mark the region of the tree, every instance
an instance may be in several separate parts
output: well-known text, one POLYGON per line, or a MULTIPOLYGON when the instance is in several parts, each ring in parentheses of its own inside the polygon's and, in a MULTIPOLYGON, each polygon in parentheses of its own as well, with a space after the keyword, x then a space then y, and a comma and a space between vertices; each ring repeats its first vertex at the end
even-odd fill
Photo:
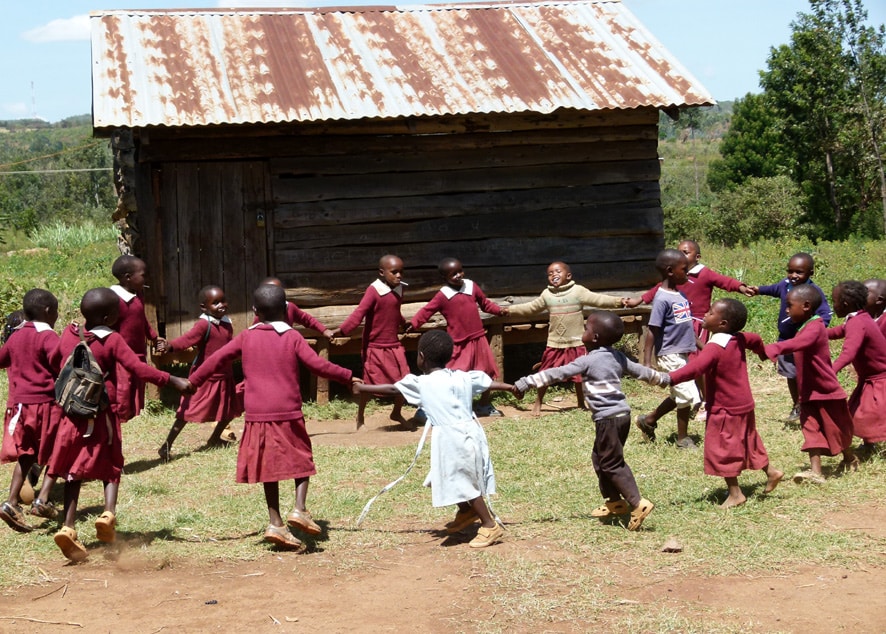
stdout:
POLYGON ((709 183, 713 192, 729 191, 749 179, 787 174, 796 184, 802 198, 804 219, 810 223, 810 237, 842 238, 854 231, 869 232, 871 211, 884 215, 877 234, 886 230, 886 179, 883 162, 886 115, 886 50, 884 29, 865 26, 867 15, 860 0, 810 0, 811 12, 798 14, 789 43, 770 50, 766 71, 761 72, 762 95, 747 97, 736 105, 732 127, 721 145, 723 160, 712 166, 709 183))
POLYGON ((708 175, 708 183, 711 190, 717 192, 734 188, 752 177, 770 177, 787 172, 787 154, 782 142, 783 136, 781 121, 775 114, 773 107, 765 94, 757 95, 750 93, 735 102, 731 124, 724 136, 720 148, 722 158, 712 162, 708 175))
POLYGON ((802 211, 799 192, 796 185, 785 175, 769 177, 751 177, 731 190, 721 192, 712 207, 712 225, 708 231, 708 239, 729 246, 739 244, 746 245, 762 239, 776 239, 793 237, 798 233, 802 211))

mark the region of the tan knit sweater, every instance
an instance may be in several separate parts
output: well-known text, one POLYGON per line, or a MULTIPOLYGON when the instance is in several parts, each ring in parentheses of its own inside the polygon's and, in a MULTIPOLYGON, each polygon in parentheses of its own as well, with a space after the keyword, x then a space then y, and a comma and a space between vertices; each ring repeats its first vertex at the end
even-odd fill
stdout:
POLYGON ((583 307, 588 306, 600 308, 622 308, 621 298, 592 291, 571 281, 557 288, 549 286, 533 301, 509 307, 509 316, 531 316, 549 310, 549 328, 547 346, 553 348, 570 348, 582 345, 581 338, 584 330, 583 307))

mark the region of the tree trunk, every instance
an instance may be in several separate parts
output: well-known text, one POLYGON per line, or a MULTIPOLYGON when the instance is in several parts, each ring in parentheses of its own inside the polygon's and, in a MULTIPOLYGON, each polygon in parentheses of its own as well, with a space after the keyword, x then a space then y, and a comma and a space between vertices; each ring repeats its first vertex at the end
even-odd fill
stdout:
POLYGON ((834 213, 836 225, 838 229, 842 229, 842 217, 841 208, 836 197, 836 181, 834 173, 833 158, 832 152, 829 148, 825 153, 827 180, 828 198, 831 206, 834 213))

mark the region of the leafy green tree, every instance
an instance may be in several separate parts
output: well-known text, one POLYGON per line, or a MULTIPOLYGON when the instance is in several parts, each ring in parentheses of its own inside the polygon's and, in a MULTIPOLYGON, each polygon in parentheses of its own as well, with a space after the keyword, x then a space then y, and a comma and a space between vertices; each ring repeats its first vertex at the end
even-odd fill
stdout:
POLYGON ((750 93, 735 102, 731 124, 720 145, 721 158, 713 161, 708 172, 708 184, 713 193, 737 187, 750 177, 770 177, 787 172, 788 154, 782 143, 783 135, 782 125, 766 95, 750 93))
POLYGON ((729 246, 750 244, 762 239, 792 238, 801 233, 802 199, 799 189, 786 174, 772 177, 751 177, 732 189, 720 192, 712 207, 707 240, 729 246))
POLYGON ((801 13, 792 25, 791 43, 771 50, 767 71, 761 72, 761 84, 783 124, 783 137, 792 155, 787 165, 793 178, 804 192, 806 216, 818 226, 818 232, 825 237, 843 237, 849 233, 854 216, 871 203, 871 184, 870 161, 865 159, 872 149, 865 139, 871 136, 861 111, 867 97, 872 111, 883 110, 882 75, 877 90, 870 87, 876 75, 868 70, 881 68, 884 58, 883 38, 874 37, 877 31, 865 28, 862 23, 868 17, 859 0, 811 0, 811 13, 801 13), (854 45, 859 50, 855 56, 851 51, 854 45))

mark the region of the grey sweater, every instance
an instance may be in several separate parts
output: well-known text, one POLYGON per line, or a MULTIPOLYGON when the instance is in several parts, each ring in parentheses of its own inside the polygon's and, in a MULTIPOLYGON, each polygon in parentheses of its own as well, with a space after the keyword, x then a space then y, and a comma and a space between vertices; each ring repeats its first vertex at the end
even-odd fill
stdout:
POLYGON ((591 410, 593 419, 597 420, 630 413, 630 407, 621 388, 621 379, 625 374, 654 385, 670 385, 669 374, 659 372, 629 360, 624 354, 610 347, 602 347, 591 351, 567 365, 542 371, 522 378, 515 382, 515 386, 524 393, 530 387, 538 388, 565 381, 578 374, 582 377, 586 405, 591 410))

